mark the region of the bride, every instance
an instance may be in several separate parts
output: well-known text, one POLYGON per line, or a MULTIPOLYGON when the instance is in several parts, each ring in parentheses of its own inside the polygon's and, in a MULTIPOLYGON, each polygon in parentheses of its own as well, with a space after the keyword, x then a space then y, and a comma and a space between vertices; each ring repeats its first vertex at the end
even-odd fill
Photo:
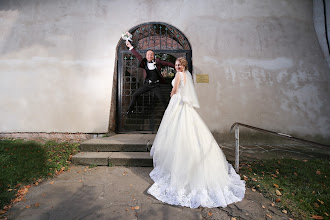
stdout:
POLYGON ((199 108, 199 104, 193 83, 192 77, 190 73, 187 69, 188 62, 182 57, 176 60, 175 67, 177 71, 176 75, 172 82, 171 100, 165 112, 150 152, 153 157, 154 168, 149 175, 155 183, 148 189, 148 193, 152 195, 161 201, 173 205, 178 205, 192 208, 205 207, 225 207, 231 203, 241 201, 245 193, 245 183, 226 160, 224 155, 208 128, 193 107, 199 108))

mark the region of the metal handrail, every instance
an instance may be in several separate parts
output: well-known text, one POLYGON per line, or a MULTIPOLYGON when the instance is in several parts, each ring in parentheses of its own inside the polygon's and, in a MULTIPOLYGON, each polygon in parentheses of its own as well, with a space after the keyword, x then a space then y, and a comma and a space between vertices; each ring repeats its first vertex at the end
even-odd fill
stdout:
POLYGON ((235 168, 237 172, 239 169, 239 126, 242 126, 248 128, 266 133, 270 133, 284 138, 290 139, 301 142, 320 146, 325 147, 330 147, 330 145, 326 145, 303 139, 291 136, 291 135, 286 134, 272 131, 260 128, 245 124, 237 122, 236 122, 231 126, 230 133, 235 127, 235 143, 236 147, 235 152, 235 168))

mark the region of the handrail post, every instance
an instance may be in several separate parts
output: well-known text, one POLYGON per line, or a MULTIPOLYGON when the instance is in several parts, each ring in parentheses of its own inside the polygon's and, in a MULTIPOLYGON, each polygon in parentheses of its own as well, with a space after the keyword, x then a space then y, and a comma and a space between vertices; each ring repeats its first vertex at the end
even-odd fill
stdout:
POLYGON ((235 129, 235 142, 236 146, 235 151, 235 169, 237 173, 239 170, 239 125, 237 125, 235 129))

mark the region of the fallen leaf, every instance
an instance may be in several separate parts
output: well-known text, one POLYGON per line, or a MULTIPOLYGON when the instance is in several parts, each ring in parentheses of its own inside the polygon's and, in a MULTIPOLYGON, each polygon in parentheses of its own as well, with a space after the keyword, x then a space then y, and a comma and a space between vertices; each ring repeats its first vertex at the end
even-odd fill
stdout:
POLYGON ((7 212, 6 210, 0 210, 0 215, 1 215, 7 212))
POLYGON ((234 217, 232 217, 231 220, 236 220, 236 218, 234 217))
POLYGON ((272 216, 268 214, 266 214, 267 217, 272 218, 272 216))
POLYGON ((271 206, 274 207, 276 205, 273 203, 271 203, 271 206))
POLYGON ((79 180, 79 182, 82 182, 82 180, 79 180))
POLYGON ((253 188, 252 187, 252 191, 255 192, 257 190, 253 188))
POLYGON ((25 208, 27 209, 31 207, 32 206, 26 206, 25 208))
POLYGON ((39 182, 38 182, 33 183, 37 186, 38 184, 39 186, 39 182))
POLYGON ((40 203, 37 203, 33 206, 37 207, 40 206, 40 203))
POLYGON ((323 219, 323 217, 322 216, 314 215, 310 218, 317 219, 323 219))
POLYGON ((329 216, 329 214, 327 212, 323 213, 327 216, 329 216))
POLYGON ((318 203, 314 203, 314 207, 319 208, 320 207, 318 203))
POLYGON ((277 188, 279 188, 279 185, 276 184, 272 184, 277 188))
POLYGON ((127 212, 129 209, 126 209, 127 212))
POLYGON ((294 174, 295 176, 299 176, 298 175, 295 171, 294 174))
POLYGON ((54 184, 54 181, 52 181, 48 184, 54 184))
POLYGON ((130 188, 131 187, 134 185, 130 184, 130 188))
POLYGON ((285 214, 287 214, 287 210, 283 209, 282 212, 285 214))
POLYGON ((266 208, 263 204, 262 207, 264 210, 266 208))
POLYGON ((309 160, 303 160, 303 162, 307 162, 309 160))
POLYGON ((208 216, 212 216, 213 214, 209 212, 208 211, 208 216))
POLYGON ((317 170, 316 173, 318 175, 322 174, 321 173, 320 170, 317 170))
POLYGON ((135 210, 137 210, 141 207, 137 206, 136 205, 135 210))
POLYGON ((276 202, 280 202, 282 200, 280 198, 276 198, 276 202))
POLYGON ((84 169, 84 172, 88 171, 86 170, 88 169, 84 169))
POLYGON ((282 195, 280 191, 276 189, 276 191, 275 191, 278 196, 281 196, 282 195))

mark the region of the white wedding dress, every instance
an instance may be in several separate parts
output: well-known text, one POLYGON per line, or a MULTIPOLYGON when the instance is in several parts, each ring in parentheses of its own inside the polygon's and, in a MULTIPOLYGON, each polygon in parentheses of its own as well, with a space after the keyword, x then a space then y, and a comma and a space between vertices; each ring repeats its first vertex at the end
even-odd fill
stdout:
MULTIPOLYGON (((192 98, 186 100, 182 93, 185 86, 184 74, 186 74, 186 84, 190 85, 190 89, 193 87, 191 74, 187 71, 184 73, 180 72, 180 81, 177 93, 173 95, 165 112, 150 152, 153 157, 154 168, 149 175, 155 183, 148 189, 148 193, 152 195, 161 201, 173 205, 178 205, 192 208, 205 207, 225 207, 231 203, 241 201, 245 193, 245 183, 226 160, 224 155, 208 128, 193 107, 199 107, 198 101, 196 95, 197 104, 192 101, 192 98)), ((171 84, 174 86, 174 79, 171 84)))

